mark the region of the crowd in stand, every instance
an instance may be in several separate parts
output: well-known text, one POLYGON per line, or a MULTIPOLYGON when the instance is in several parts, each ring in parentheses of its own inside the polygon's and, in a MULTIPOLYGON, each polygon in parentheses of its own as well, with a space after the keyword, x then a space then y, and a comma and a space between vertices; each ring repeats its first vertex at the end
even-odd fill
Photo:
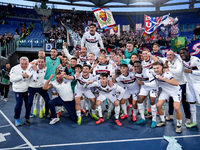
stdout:
POLYGON ((0 35, 0 42, 2 47, 6 48, 7 44, 14 38, 14 35, 9 32, 8 34, 6 33, 5 33, 2 35, 0 35))
POLYGON ((77 33, 82 37, 84 32, 84 26, 88 25, 88 21, 92 21, 95 22, 96 20, 93 14, 94 13, 83 11, 79 11, 81 12, 75 11, 77 12, 71 11, 67 11, 69 12, 65 12, 55 15, 54 17, 55 21, 57 24, 58 25, 53 25, 53 27, 49 30, 44 33, 45 37, 49 37, 49 41, 51 42, 55 42, 60 39, 65 40, 66 40, 66 32, 64 28, 61 24, 61 22, 66 25, 71 29, 77 33))

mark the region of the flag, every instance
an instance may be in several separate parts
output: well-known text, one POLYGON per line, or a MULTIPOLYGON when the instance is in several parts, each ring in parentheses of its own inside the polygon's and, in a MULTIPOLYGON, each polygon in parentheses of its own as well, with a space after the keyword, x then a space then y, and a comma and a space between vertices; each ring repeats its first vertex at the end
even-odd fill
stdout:
POLYGON ((175 52, 178 52, 180 48, 185 47, 185 39, 187 38, 183 37, 176 37, 172 39, 171 42, 171 50, 175 52))
POLYGON ((123 30, 124 31, 129 32, 130 30, 130 25, 124 25, 122 26, 123 30))
POLYGON ((142 23, 137 24, 135 26, 135 30, 137 31, 141 31, 142 25, 142 23))
POLYGON ((145 32, 142 33, 142 35, 146 41, 155 40, 157 37, 158 30, 156 29, 153 33, 149 35, 145 32))
POLYGON ((171 14, 169 14, 159 17, 153 17, 145 15, 144 17, 145 31, 147 34, 150 34, 157 29, 160 25, 164 24, 168 24, 169 19, 169 15, 171 14))
POLYGON ((167 52, 171 50, 171 47, 162 47, 161 50, 162 54, 166 57, 167 56, 167 52))
POLYGON ((120 36, 120 25, 116 26, 114 26, 114 27, 110 29, 110 35, 114 35, 114 34, 118 36, 119 38, 120 36))
POLYGON ((70 40, 69 31, 68 32, 69 28, 63 23, 62 22, 61 20, 61 24, 66 30, 66 40, 67 46, 71 46, 70 40))
POLYGON ((191 56, 195 56, 199 58, 200 58, 200 40, 195 40, 197 41, 194 41, 188 45, 189 52, 191 56))
POLYGON ((102 8, 96 7, 98 8, 94 8, 92 9, 97 20, 99 24, 102 29, 108 30, 113 27, 116 26, 115 20, 114 19, 112 13, 109 8, 102 8))
POLYGON ((177 23, 176 25, 172 25, 171 28, 171 37, 175 37, 179 36, 179 27, 177 23))

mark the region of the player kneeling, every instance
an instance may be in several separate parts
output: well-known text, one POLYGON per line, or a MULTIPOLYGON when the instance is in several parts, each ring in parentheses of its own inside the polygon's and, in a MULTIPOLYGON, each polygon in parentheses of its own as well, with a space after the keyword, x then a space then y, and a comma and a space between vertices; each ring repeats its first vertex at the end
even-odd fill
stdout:
POLYGON ((116 84, 113 84, 108 78, 108 74, 104 73, 101 73, 100 76, 100 80, 99 80, 96 82, 89 82, 86 84, 85 85, 86 88, 95 87, 99 90, 99 96, 97 98, 96 105, 99 116, 99 120, 95 122, 97 123, 95 124, 99 124, 103 122, 104 122, 104 120, 102 112, 101 104, 104 100, 109 99, 114 103, 115 107, 115 122, 118 126, 122 126, 121 122, 119 121, 120 105, 120 101, 122 98, 125 92, 125 90, 121 87, 116 84), (120 92, 120 94, 117 99, 115 92, 120 92))
POLYGON ((177 123, 176 133, 181 133, 182 131, 182 114, 180 108, 182 91, 178 83, 178 82, 169 71, 163 72, 163 67, 161 63, 159 62, 155 62, 152 64, 155 74, 156 74, 156 78, 158 82, 158 83, 162 89, 162 91, 158 99, 157 106, 158 112, 160 116, 161 120, 161 122, 156 126, 161 126, 165 125, 164 110, 163 112, 162 106, 165 101, 169 99, 169 97, 172 97, 174 101, 174 108, 176 113, 177 123))

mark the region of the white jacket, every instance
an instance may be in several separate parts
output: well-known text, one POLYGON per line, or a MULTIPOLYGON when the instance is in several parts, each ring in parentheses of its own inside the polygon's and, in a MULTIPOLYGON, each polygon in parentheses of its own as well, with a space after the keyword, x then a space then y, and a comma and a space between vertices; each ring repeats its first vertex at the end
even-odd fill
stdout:
MULTIPOLYGON (((182 59, 181 61, 176 55, 174 59, 172 62, 168 61, 168 66, 170 71, 174 76, 174 78, 178 81, 179 85, 187 84, 186 83, 186 79, 184 73, 184 69, 182 68, 184 68, 182 63, 182 59)), ((167 58, 165 57, 161 58, 160 56, 159 59, 164 65, 166 60, 167 62, 167 58)))
POLYGON ((43 68, 44 69, 39 69, 38 65, 37 68, 37 69, 35 72, 33 69, 31 73, 32 75, 30 79, 29 87, 36 88, 42 88, 44 84, 44 75, 45 77, 47 67, 43 68))
POLYGON ((11 68, 10 75, 10 81, 13 83, 12 88, 13 86, 13 91, 16 92, 26 92, 28 89, 28 87, 30 79, 29 79, 31 75, 32 66, 30 63, 26 70, 23 70, 20 65, 20 64, 17 65, 11 68), (23 78, 22 74, 26 72, 29 76, 29 78, 23 78))

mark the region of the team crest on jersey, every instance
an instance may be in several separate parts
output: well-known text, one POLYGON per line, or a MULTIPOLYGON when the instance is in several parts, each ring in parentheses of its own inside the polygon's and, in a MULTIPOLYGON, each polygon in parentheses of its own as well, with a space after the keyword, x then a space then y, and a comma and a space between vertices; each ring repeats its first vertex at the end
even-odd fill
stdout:
POLYGON ((109 68, 107 67, 107 65, 105 69, 109 68))
POLYGON ((17 94, 16 97, 19 97, 19 94, 17 94))
POLYGON ((106 22, 107 18, 107 15, 105 11, 102 11, 98 14, 100 14, 99 17, 102 21, 106 22))
POLYGON ((141 75, 142 78, 145 76, 141 75))
POLYGON ((109 91, 109 88, 105 89, 108 91, 109 91))
POLYGON ((132 76, 129 77, 132 79, 132 76))

